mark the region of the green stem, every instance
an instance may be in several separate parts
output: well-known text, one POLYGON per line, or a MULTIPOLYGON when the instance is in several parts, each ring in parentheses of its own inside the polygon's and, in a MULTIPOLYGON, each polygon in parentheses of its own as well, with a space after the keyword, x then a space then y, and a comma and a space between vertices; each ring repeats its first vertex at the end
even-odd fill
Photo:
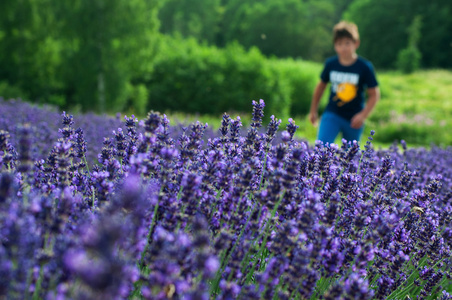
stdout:
MULTIPOLYGON (((361 156, 359 160, 358 167, 356 174, 360 175, 358 174, 360 174, 361 166, 363 162, 364 155, 364 151, 361 151, 361 156)), ((365 178, 362 178, 362 183, 364 179, 365 178)))
MULTIPOLYGON (((215 212, 217 209, 218 201, 220 197, 223 190, 224 189, 219 189, 221 190, 217 190, 216 200, 214 206, 211 211, 211 212, 215 212)), ((213 213, 211 213, 209 221, 209 223, 212 221, 213 213)))
POLYGON ((210 296, 214 296, 217 294, 219 287, 219 283, 221 279, 221 276, 224 270, 224 266, 225 266, 224 262, 227 250, 223 250, 225 251, 222 251, 220 262, 221 262, 222 267, 219 268, 216 274, 215 279, 211 282, 210 291, 210 296))
POLYGON ((93 185, 92 187, 92 207, 94 210, 95 202, 95 189, 93 185))
POLYGON ((318 299, 318 296, 322 295, 327 287, 329 286, 329 279, 325 278, 326 277, 322 277, 317 281, 315 291, 310 298, 311 300, 318 299))
MULTIPOLYGON (((228 255, 223 261, 222 259, 221 269, 220 267, 221 272, 220 274, 222 273, 234 251, 241 239, 248 224, 251 218, 253 212, 252 210, 250 216, 247 220, 245 224, 242 228, 240 233, 236 241, 228 255)), ((229 281, 231 278, 232 273, 231 273, 228 279, 229 281)))
MULTIPOLYGON (((271 226, 269 225, 273 222, 271 222, 275 216, 277 210, 284 196, 285 192, 285 190, 284 190, 281 195, 278 201, 272 211, 270 221, 269 219, 264 230, 264 234, 262 243, 258 253, 262 254, 263 249, 266 245, 270 228, 271 226)), ((247 274, 246 283, 249 283, 252 275, 253 275, 257 264, 257 260, 255 260, 251 269, 249 273, 247 274)))
MULTIPOLYGON (((386 299, 388 300, 393 299, 398 299, 405 293, 407 293, 413 284, 415 279, 414 277, 419 276, 419 272, 417 272, 415 268, 410 276, 401 284, 399 285, 402 286, 409 281, 413 280, 407 287, 401 290, 397 289, 392 292, 386 299)), ((427 257, 425 255, 421 260, 420 267, 424 266, 425 265, 427 261, 427 257)), ((440 259, 433 267, 433 268, 440 262, 444 259, 440 259)))
POLYGON ((260 179, 259 188, 258 190, 260 190, 262 185, 265 173, 267 162, 268 151, 265 152, 264 164, 262 170, 262 174, 260 179))
MULTIPOLYGON (((241 265, 241 270, 243 274, 246 270, 246 266, 247 267, 250 260, 251 254, 250 256, 250 251, 247 251, 247 252, 244 259, 242 260, 241 265)), ((252 248, 258 239, 260 237, 256 237, 252 242, 252 246, 249 248, 252 248)))
POLYGON ((343 206, 342 204, 341 209, 338 216, 337 217, 335 223, 335 227, 333 228, 337 229, 337 225, 339 221, 340 217, 341 218, 344 207, 344 204, 343 206))
POLYGON ((284 285, 283 281, 283 277, 281 274, 280 278, 279 283, 275 290, 275 293, 273 297, 273 300, 277 300, 279 299, 278 297, 278 293, 277 295, 278 290, 281 290, 283 292, 287 290, 287 285, 284 285))
MULTIPOLYGON (((156 223, 157 214, 159 207, 159 200, 158 198, 156 205, 155 205, 152 219, 149 231, 147 235, 146 245, 141 255, 141 257, 139 265, 139 269, 142 270, 144 261, 144 258, 150 244, 150 241, 153 230, 156 223)), ((159 195, 160 195, 163 189, 163 185, 160 190, 159 195)))
POLYGON ((368 284, 370 285, 368 286, 373 287, 376 282, 381 276, 379 273, 378 275, 376 274, 372 280, 373 281, 368 284))
POLYGON ((83 159, 85 163, 85 166, 88 172, 89 175, 90 173, 90 171, 87 160, 85 155, 83 155, 83 159))
POLYGON ((292 291, 290 296, 289 299, 295 299, 296 294, 300 285, 301 285, 301 281, 293 291, 292 291))
POLYGON ((41 265, 40 267, 39 276, 36 283, 35 289, 33 293, 32 298, 34 300, 40 300, 39 295, 41 288, 43 273, 43 266, 41 265))

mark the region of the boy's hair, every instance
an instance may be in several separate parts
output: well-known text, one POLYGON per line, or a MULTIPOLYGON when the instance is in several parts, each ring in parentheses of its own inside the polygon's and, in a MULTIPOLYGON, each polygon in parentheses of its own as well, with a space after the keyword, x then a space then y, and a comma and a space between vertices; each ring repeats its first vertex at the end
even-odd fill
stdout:
POLYGON ((339 39, 344 38, 351 38, 354 42, 359 41, 359 34, 357 25, 353 23, 344 21, 341 21, 333 27, 333 42, 335 42, 339 39))

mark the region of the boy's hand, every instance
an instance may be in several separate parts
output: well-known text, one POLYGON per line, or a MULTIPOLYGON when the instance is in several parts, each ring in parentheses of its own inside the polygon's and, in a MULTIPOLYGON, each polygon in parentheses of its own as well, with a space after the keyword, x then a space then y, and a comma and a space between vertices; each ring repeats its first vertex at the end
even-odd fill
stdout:
POLYGON ((367 101, 366 107, 361 111, 352 117, 351 122, 351 127, 357 129, 361 128, 363 125, 365 120, 369 115, 380 98, 380 92, 378 86, 376 87, 367 89, 367 94, 368 92, 369 97, 367 101))
POLYGON ((318 113, 316 112, 310 112, 309 117, 309 119, 312 124, 312 125, 316 126, 318 121, 318 113))
POLYGON ((364 114, 362 112, 354 115, 351 120, 351 127, 355 129, 358 129, 362 127, 366 118, 364 114))

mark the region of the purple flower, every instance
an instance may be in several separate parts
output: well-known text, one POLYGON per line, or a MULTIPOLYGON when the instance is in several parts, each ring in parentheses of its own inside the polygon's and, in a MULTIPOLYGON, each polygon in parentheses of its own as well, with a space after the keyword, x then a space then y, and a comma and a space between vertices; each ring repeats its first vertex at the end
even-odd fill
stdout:
POLYGON ((408 293, 411 298, 433 295, 442 299, 450 298, 447 292, 440 293, 451 279, 452 212, 451 199, 452 174, 447 167, 452 163, 451 149, 437 147, 408 149, 402 142, 403 152, 396 143, 387 149, 376 150, 372 145, 373 130, 362 150, 357 142, 344 142, 340 148, 334 144, 309 143, 295 139, 296 126, 292 118, 278 137, 280 120, 271 116, 265 131, 262 127, 264 101, 253 102, 252 125, 242 130, 241 117, 231 118, 225 114, 218 132, 201 123, 170 126, 167 116, 151 111, 144 120, 126 116, 123 121, 105 116, 60 114, 53 109, 36 107, 25 102, 0 100, 0 250, 0 297, 14 298, 18 295, 28 298, 71 299, 125 299, 138 296, 148 299, 284 299, 300 298, 345 299, 382 299, 408 293), (414 277, 414 288, 407 289, 414 277), (80 127, 74 131, 74 119, 80 127), (30 126, 23 125, 25 117, 30 126))
POLYGON ((205 266, 204 270, 205 274, 209 277, 212 277, 218 270, 220 266, 220 263, 217 257, 215 256, 209 256, 205 262, 205 266))
POLYGON ((252 120, 251 127, 255 129, 257 129, 261 127, 262 123, 262 119, 264 115, 263 110, 265 106, 264 100, 260 99, 259 102, 253 100, 252 103, 253 107, 252 120))
POLYGON ((373 295, 374 295, 374 291, 369 289, 368 282, 355 273, 354 273, 349 276, 349 277, 344 283, 344 288, 345 296, 349 299, 372 299, 373 295))

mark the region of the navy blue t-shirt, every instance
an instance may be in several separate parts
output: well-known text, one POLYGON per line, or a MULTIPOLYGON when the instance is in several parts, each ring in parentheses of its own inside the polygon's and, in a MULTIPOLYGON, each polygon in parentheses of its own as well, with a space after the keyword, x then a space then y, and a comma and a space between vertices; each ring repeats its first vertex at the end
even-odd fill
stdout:
POLYGON ((349 120, 357 113, 361 111, 364 107, 365 101, 365 92, 367 88, 372 88, 378 86, 378 84, 372 64, 365 59, 359 56, 352 65, 346 66, 341 65, 337 56, 334 56, 327 59, 323 70, 321 74, 321 80, 325 83, 331 82, 330 96, 326 110, 337 114, 349 120))

